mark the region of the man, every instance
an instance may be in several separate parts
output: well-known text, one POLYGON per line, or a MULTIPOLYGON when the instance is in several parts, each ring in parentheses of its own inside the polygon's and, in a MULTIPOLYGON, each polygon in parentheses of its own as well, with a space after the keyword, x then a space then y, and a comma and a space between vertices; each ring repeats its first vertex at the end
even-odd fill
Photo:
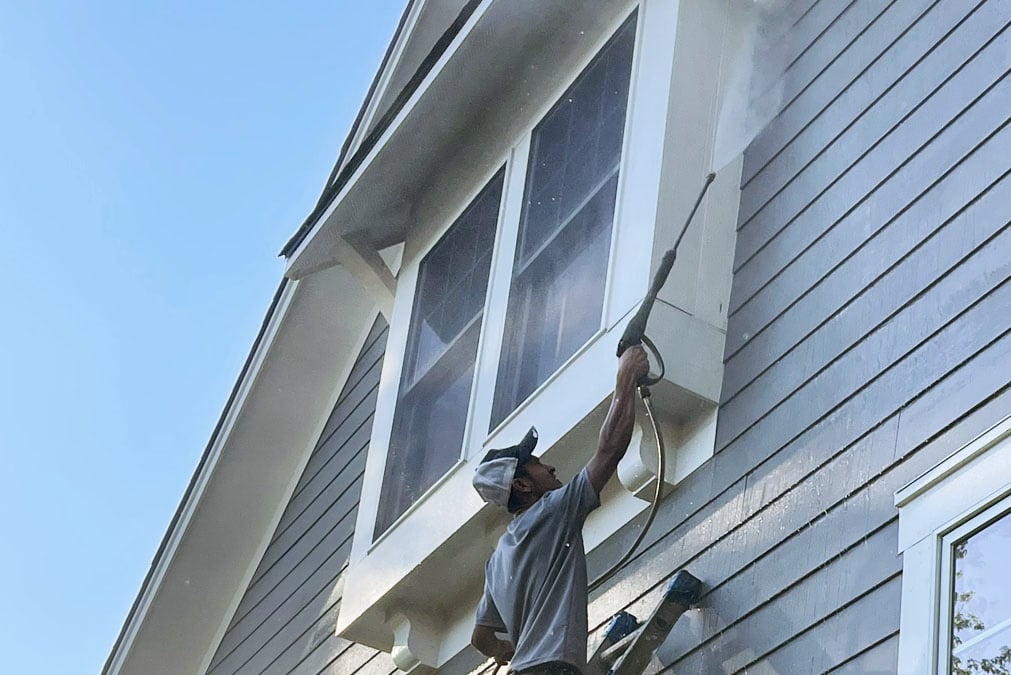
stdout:
POLYGON ((626 451, 633 431, 637 382, 648 372, 649 362, 642 347, 627 348, 619 362, 615 391, 599 436, 598 448, 586 467, 565 487, 555 476, 555 469, 532 454, 538 438, 533 428, 517 446, 488 452, 475 472, 474 486, 485 501, 505 507, 515 515, 486 566, 484 593, 478 608, 471 644, 501 665, 511 662, 513 670, 525 675, 580 674, 586 667, 587 631, 587 575, 582 530, 586 516, 599 505, 599 495, 626 451), (508 634, 508 640, 498 638, 497 633, 508 634))

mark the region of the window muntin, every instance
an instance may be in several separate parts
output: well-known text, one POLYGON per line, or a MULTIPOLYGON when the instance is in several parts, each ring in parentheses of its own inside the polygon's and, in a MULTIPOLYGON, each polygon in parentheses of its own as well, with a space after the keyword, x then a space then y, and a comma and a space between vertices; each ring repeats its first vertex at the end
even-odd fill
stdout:
POLYGON ((533 131, 504 336, 490 423, 493 429, 590 338, 600 326, 628 95, 636 25, 634 13, 598 54, 533 131))
POLYGON ((413 310, 374 534, 377 538, 413 503, 445 473, 460 456, 468 412, 480 331, 483 318, 495 235, 504 181, 504 170, 500 170, 420 263, 413 310))
POLYGON ((951 558, 952 577, 949 591, 951 610, 949 618, 950 662, 949 672, 953 675, 974 675, 978 673, 1011 673, 1011 587, 1007 582, 1006 566, 1011 557, 1011 514, 1006 514, 982 529, 955 542, 947 551, 951 558))

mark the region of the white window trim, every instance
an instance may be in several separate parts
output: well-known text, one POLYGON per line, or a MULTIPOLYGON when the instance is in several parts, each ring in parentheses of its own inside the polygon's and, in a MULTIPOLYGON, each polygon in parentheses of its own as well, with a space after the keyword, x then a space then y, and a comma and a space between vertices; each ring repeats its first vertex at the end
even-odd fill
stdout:
POLYGON ((900 674, 931 675, 946 672, 949 644, 950 588, 950 544, 990 519, 1011 510, 1011 415, 898 491, 895 496, 895 504, 899 509, 899 551, 903 556, 903 571, 898 668, 900 674))
MULTIPOLYGON (((468 174, 468 195, 451 204, 421 204, 405 246, 388 338, 387 355, 404 353, 420 261, 505 162, 506 170, 470 407, 461 457, 455 465, 373 542, 372 538, 403 364, 400 358, 384 362, 345 592, 337 626, 339 635, 382 649, 391 649, 409 666, 408 651, 428 665, 441 665, 466 645, 474 617, 469 590, 502 524, 469 486, 472 469, 486 448, 511 444, 534 423, 540 432, 539 449, 567 475, 588 458, 599 424, 580 424, 594 414, 602 418, 614 381, 614 352, 623 324, 647 289, 651 270, 642 261, 666 249, 670 215, 684 216, 698 192, 694 184, 670 193, 671 172, 699 177, 708 169, 709 146, 695 136, 683 139, 672 168, 669 125, 681 129, 715 124, 717 86, 690 100, 672 100, 687 75, 675 78, 677 64, 684 68, 713 43, 693 34, 672 39, 671 27, 679 27, 682 10, 693 21, 714 19, 708 6, 684 7, 679 0, 624 0, 594 31, 593 42, 558 75, 557 86, 535 106, 520 108, 525 119, 507 147, 504 141, 480 160, 482 169, 468 174), (593 337, 493 430, 488 430, 501 349, 532 131, 634 11, 637 15, 622 151, 600 328, 593 337), (453 571, 441 563, 448 555, 454 559, 453 571)), ((660 412, 693 421, 672 445, 666 482, 675 483, 712 455, 716 408, 722 376, 723 326, 706 313, 694 316, 697 269, 683 268, 680 273, 691 280, 684 292, 658 303, 651 327, 678 337, 677 345, 657 343, 669 358, 663 398, 672 408, 660 412)), ((729 275, 738 191, 732 169, 709 193, 731 206, 700 213, 701 220, 682 248, 712 263, 725 262, 729 275), (728 248, 727 261, 720 261, 707 247, 728 248), (718 226, 710 240, 702 237, 712 219, 718 226)), ((590 550, 644 509, 641 472, 634 472, 635 487, 609 486, 603 505, 591 518, 583 532, 590 550)), ((646 441, 625 459, 649 452, 646 441)))
POLYGON ((643 34, 643 7, 634 4, 603 32, 603 38, 567 81, 545 101, 513 150, 511 179, 517 187, 511 193, 507 219, 499 225, 508 233, 498 244, 505 253, 500 256, 499 265, 492 268, 493 280, 497 281, 488 300, 494 327, 486 350, 478 353, 479 370, 486 373, 474 388, 482 393, 471 413, 477 428, 486 430, 479 444, 472 444, 469 456, 498 445, 511 445, 513 437, 519 438, 530 425, 521 420, 514 424, 529 409, 536 408, 558 379, 596 343, 614 323, 613 318, 615 311, 611 288, 620 259, 616 256, 619 225, 624 220, 622 210, 626 197, 626 177, 629 167, 629 151, 636 97, 637 72, 641 57, 643 34), (542 122, 575 80, 601 52, 604 47, 629 18, 632 12, 637 13, 625 119, 622 131, 622 145, 618 165, 618 178, 612 222, 600 320, 596 331, 569 357, 494 427, 489 429, 505 330, 522 209, 533 131, 542 122))
MULTIPOLYGON (((386 530, 372 539, 376 520, 404 359, 387 359, 383 367, 367 467, 359 509, 352 561, 361 560, 395 536, 396 531, 469 460, 512 434, 533 414, 545 412, 537 404, 565 372, 602 338, 624 312, 618 313, 613 281, 620 219, 640 217, 644 214, 624 214, 626 175, 637 88, 637 73, 643 36, 643 8, 633 1, 601 35, 596 45, 572 72, 542 104, 513 147, 474 185, 449 218, 412 236, 405 247, 387 341, 387 354, 405 354, 421 261, 495 175, 505 165, 504 180, 483 321, 479 338, 476 366, 460 459, 396 519, 386 530), (638 12, 621 156, 609 260, 599 330, 491 431, 487 431, 490 419, 512 279, 513 254, 518 236, 532 132, 633 12, 638 12)), ((646 247, 651 239, 652 224, 651 220, 634 235, 646 247)))
MULTIPOLYGON (((472 433, 474 403, 479 381, 477 369, 470 393, 468 416, 465 425, 461 454, 446 472, 381 533, 373 536, 379 509, 382 489, 405 358, 384 360, 369 452, 368 465, 361 495, 355 533, 355 546, 361 540, 369 539, 366 555, 383 544, 430 496, 438 491, 464 464, 472 433)), ((495 164, 495 168, 476 183, 454 212, 437 230, 428 232, 411 242, 410 251, 405 247, 393 312, 391 317, 386 353, 406 356, 410 327, 421 264, 427 255, 505 165, 486 302, 477 346, 478 364, 488 333, 489 305, 496 266, 502 254, 503 215, 512 186, 512 152, 495 164)))

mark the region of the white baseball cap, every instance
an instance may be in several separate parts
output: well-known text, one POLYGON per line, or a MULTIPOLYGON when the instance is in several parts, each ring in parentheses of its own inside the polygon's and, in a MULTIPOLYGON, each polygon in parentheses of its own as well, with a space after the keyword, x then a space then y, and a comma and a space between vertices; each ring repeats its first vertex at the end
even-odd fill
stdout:
POLYGON ((505 507, 508 505, 512 482, 517 469, 529 459, 536 445, 538 437, 536 429, 532 426, 520 443, 504 449, 490 450, 484 457, 476 469, 472 483, 475 489, 485 502, 505 507))

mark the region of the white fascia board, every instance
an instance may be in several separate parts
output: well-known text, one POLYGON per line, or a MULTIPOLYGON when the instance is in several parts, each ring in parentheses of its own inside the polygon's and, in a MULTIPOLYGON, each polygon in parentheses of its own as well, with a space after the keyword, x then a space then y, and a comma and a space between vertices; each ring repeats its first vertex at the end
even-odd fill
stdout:
POLYGON ((335 392, 360 349, 363 331, 376 314, 371 302, 357 290, 357 283, 343 268, 335 268, 298 282, 287 282, 233 398, 181 505, 104 671, 110 675, 153 675, 203 672, 284 508, 332 405, 335 392))
POLYGON ((321 248, 316 258, 324 254, 334 244, 320 236, 337 207, 355 187, 387 143, 396 133, 435 80, 439 77, 446 65, 450 61, 495 0, 485 0, 475 10, 466 23, 382 135, 342 189, 323 213, 319 217, 293 254, 288 258, 285 275, 295 279, 303 267, 318 267, 326 262, 314 258, 311 252, 321 248))
POLYGON ((224 444, 234 423, 237 410, 241 409, 262 365, 264 357, 275 337, 297 287, 297 282, 288 281, 280 289, 278 301, 270 313, 260 342, 251 356, 249 366, 237 385, 235 397, 222 413, 221 429, 212 440, 206 455, 192 480, 192 487, 178 508, 177 517, 167 533, 160 552, 152 563, 152 572, 142 587, 136 606, 123 629, 121 636, 110 657, 104 672, 113 675, 128 672, 123 669, 124 662, 133 650, 134 643, 161 587, 168 569, 176 555, 181 541, 194 514, 221 455, 224 444))
POLYGON ((404 18, 404 28, 390 51, 391 57, 377 77, 377 88, 370 100, 360 131, 353 140, 354 150, 358 148, 367 136, 388 112, 395 102, 433 53, 441 39, 452 27, 472 0, 417 0, 408 8, 404 18))

